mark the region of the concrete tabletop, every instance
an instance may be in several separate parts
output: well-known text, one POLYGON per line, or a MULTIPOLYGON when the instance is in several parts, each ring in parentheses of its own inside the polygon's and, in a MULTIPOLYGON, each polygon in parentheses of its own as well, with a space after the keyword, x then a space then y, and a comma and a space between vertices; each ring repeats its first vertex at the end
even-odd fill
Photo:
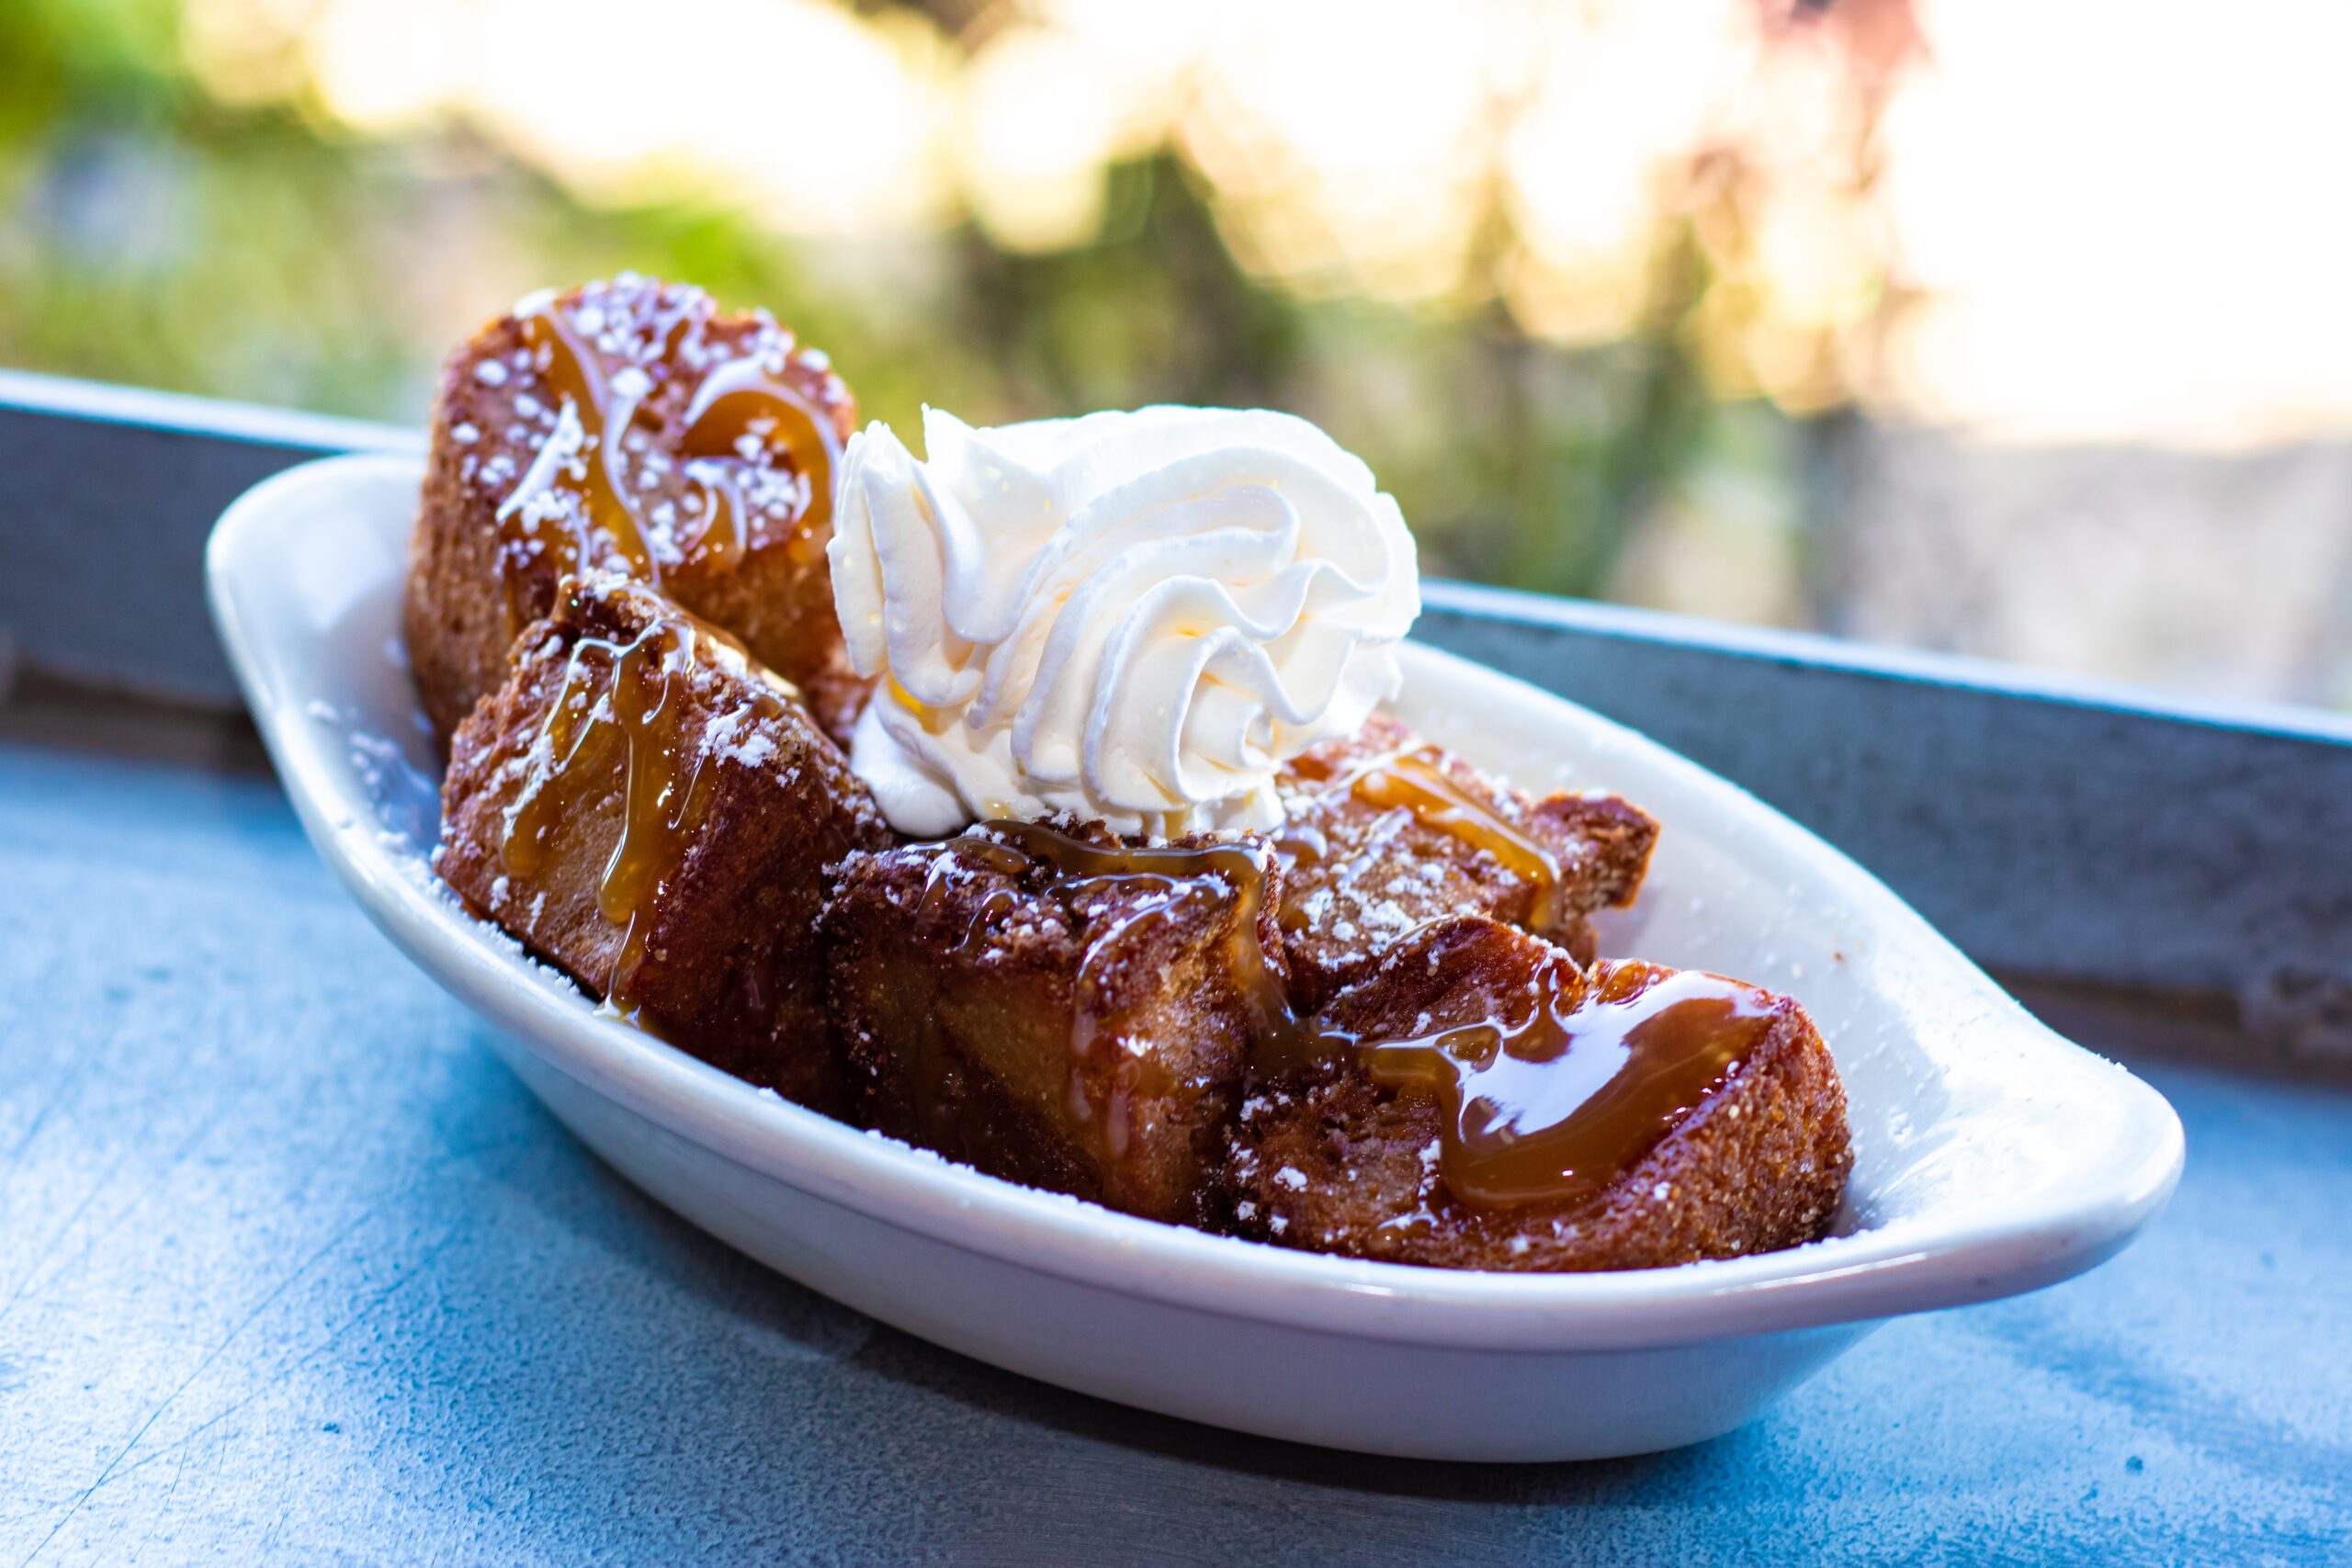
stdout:
POLYGON ((640 1196, 573 1143, 489 1054, 469 1017, 374 933, 313 857, 275 785, 252 771, 99 756, 17 739, 0 746, 0 1562, 2347 1562, 2352 1551, 2352 1081, 2132 1056, 2188 1124, 2188 1170, 2176 1200, 2133 1248, 2091 1275, 2027 1298, 1892 1323, 1750 1428, 1687 1451, 1600 1464, 1512 1468, 1385 1461, 1244 1438, 1120 1408, 986 1368, 869 1322, 744 1260, 640 1196))

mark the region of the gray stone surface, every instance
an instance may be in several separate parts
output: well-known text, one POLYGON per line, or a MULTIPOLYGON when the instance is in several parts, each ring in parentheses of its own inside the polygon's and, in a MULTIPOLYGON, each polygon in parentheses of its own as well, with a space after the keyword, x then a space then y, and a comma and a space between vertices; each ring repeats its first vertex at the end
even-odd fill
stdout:
POLYGON ((489 1055, 469 1019, 370 930, 317 863, 268 782, 210 770, 103 760, 14 743, 0 747, 0 870, 10 896, 0 956, 0 1562, 2339 1562, 2352 1560, 2352 1087, 2148 1066, 2188 1122, 2190 1160, 2179 1196, 2138 1246, 2093 1275, 2026 1299, 1891 1324, 1753 1427, 1681 1453, 1577 1467, 1467 1467, 1370 1460, 1248 1438, 1131 1412, 992 1371, 874 1325, 745 1261, 642 1199, 573 1143, 489 1055))

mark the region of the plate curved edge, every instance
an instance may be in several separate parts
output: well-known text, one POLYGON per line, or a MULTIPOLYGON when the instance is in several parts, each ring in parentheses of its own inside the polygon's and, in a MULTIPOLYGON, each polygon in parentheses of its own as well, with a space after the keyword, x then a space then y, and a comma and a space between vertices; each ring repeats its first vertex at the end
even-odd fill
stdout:
MULTIPOLYGON (((1656 1270, 1550 1276, 1474 1274, 1315 1256, 1183 1230, 997 1180, 792 1106, 594 1011, 570 987, 497 942, 389 847, 311 706, 322 700, 315 679, 336 658, 332 624, 290 615, 290 571, 311 570, 313 596, 347 607, 399 588, 381 580, 384 561, 401 562, 422 460, 406 456, 324 458, 266 479, 227 510, 207 547, 208 595, 232 663, 306 832, 373 922, 435 980, 552 1066, 680 1135, 771 1178, 887 1223, 1059 1277, 1227 1315, 1419 1344, 1530 1351, 1642 1348, 1818 1326, 1953 1305, 2041 1287, 2094 1266, 2125 1245, 2170 1194, 2182 1168, 2178 1118, 2154 1089, 2103 1062, 2140 1136, 2138 1156, 2074 1203, 2028 1214, 1950 1215, 1942 1224, 1889 1226, 1780 1253, 1656 1270)), ((1487 668, 1417 646, 1407 650, 1413 671, 1575 725, 1738 819, 1743 832, 1816 860, 1841 892, 1922 943, 1950 996, 2016 1046, 2055 1062, 2091 1056, 2031 1019, 1870 874, 1750 795, 1631 730, 1487 668)))

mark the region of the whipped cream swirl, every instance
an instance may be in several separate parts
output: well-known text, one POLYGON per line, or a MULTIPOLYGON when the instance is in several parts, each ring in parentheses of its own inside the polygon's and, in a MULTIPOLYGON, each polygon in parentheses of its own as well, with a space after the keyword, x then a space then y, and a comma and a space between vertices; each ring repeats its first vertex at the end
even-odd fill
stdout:
POLYGON ((1354 731, 1401 680, 1394 651, 1419 610, 1415 547, 1394 499, 1377 490, 1368 468, 1308 422, 1272 412, 1157 407, 978 430, 927 408, 923 462, 879 422, 853 438, 844 458, 830 560, 838 614, 856 671, 884 680, 856 728, 851 761, 900 832, 933 838, 989 817, 1033 820, 1064 811, 1131 835, 1270 828, 1283 819, 1272 776, 1282 762, 1321 739, 1354 731))

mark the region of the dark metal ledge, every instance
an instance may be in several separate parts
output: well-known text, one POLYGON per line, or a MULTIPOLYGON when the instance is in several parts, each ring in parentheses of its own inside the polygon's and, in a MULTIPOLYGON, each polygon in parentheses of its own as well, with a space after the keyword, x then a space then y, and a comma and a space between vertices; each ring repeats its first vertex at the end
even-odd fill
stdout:
POLYGON ((49 674, 198 705, 229 708, 239 705, 235 683, 214 637, 203 598, 202 553, 211 524, 236 496, 270 474, 322 456, 361 450, 422 450, 420 434, 361 422, 0 370, 0 525, 8 538, 11 569, 0 575, 0 627, 17 659, 49 674))
POLYGON ((1641 729, 1747 788, 1847 851, 1917 906, 1983 964, 2006 971, 2177 990, 2222 989, 2243 998, 2253 1019, 2325 1048, 2352 1018, 2352 720, 2316 711, 2190 703, 2116 684, 2069 681, 2001 666, 1453 584, 1430 584, 1419 636, 1556 692, 1641 729))

